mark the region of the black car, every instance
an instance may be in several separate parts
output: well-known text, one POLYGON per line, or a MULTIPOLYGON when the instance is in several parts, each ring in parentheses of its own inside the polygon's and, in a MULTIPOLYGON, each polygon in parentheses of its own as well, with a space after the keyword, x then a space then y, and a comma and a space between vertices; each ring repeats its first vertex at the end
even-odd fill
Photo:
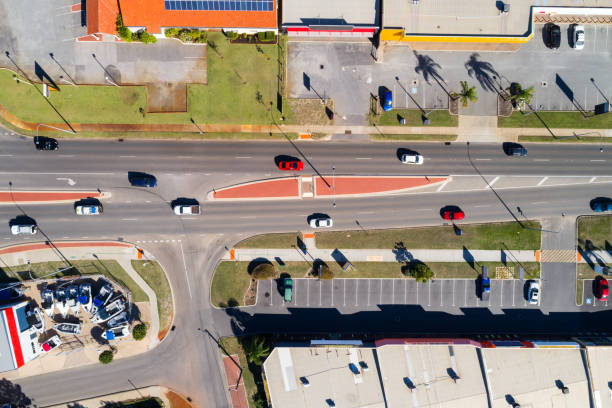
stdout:
POLYGON ((59 146, 59 145, 56 139, 42 136, 35 136, 34 139, 34 143, 36 147, 37 150, 58 150, 59 146))
POLYGON ((527 149, 525 148, 521 145, 517 143, 515 143, 507 142, 503 144, 503 149, 505 153, 509 156, 527 156, 527 149))
POLYGON ((545 27, 546 33, 546 46, 551 49, 559 49, 561 42, 561 31, 558 25, 552 23, 548 23, 545 27))
POLYGON ((128 179, 131 185, 141 187, 154 187, 158 184, 155 176, 146 173, 132 172, 128 172, 128 179))

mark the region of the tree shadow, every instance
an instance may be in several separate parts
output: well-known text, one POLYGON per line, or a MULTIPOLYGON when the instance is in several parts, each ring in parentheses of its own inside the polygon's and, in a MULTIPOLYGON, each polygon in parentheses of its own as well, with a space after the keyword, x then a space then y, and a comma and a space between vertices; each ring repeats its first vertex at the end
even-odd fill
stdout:
POLYGON ((14 383, 4 378, 0 380, 0 404, 10 404, 9 407, 24 408, 35 406, 30 398, 25 395, 22 390, 20 385, 14 383))
POLYGON ((400 263, 409 263, 414 261, 414 257, 412 255, 407 249, 403 241, 399 241, 401 242, 397 242, 394 244, 394 248, 392 251, 395 256, 397 262, 400 263))
POLYGON ((430 56, 421 54, 415 51, 412 51, 417 59, 417 64, 415 68, 415 73, 422 75, 426 82, 430 85, 430 78, 438 82, 444 80, 438 71, 442 67, 433 60, 430 56))
POLYGON ((272 265, 272 264, 267 258, 261 257, 259 257, 254 259, 248 264, 247 271, 250 276, 253 272, 256 267, 263 264, 268 264, 272 265))
POLYGON ((480 53, 473 53, 464 65, 470 77, 474 77, 479 83, 482 88, 491 92, 498 92, 497 85, 493 77, 499 77, 498 72, 493 67, 491 63, 484 61, 480 61, 480 53))

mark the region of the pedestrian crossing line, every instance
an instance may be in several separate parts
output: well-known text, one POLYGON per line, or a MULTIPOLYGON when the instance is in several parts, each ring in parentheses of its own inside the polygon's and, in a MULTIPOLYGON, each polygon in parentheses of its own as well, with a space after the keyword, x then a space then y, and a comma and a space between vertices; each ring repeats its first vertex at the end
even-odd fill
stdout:
POLYGON ((181 242, 181 240, 171 239, 173 240, 140 240, 134 241, 139 244, 146 243, 164 243, 177 242, 181 242))
POLYGON ((576 251, 572 249, 568 250, 541 250, 540 257, 540 262, 545 263, 575 263, 577 260, 577 256, 576 251))

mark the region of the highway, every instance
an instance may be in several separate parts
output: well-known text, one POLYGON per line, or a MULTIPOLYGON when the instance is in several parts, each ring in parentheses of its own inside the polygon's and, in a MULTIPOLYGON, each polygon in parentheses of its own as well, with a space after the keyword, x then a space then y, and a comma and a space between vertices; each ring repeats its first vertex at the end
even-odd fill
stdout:
POLYGON ((176 303, 175 328, 154 351, 107 365, 83 367, 17 381, 39 407, 66 401, 154 384, 167 385, 192 398, 197 407, 226 407, 228 400, 214 338, 244 332, 395 333, 452 331, 458 334, 476 330, 477 323, 482 330, 521 330, 528 332, 553 332, 563 326, 569 331, 594 322, 600 313, 561 313, 517 310, 498 316, 481 310, 466 312, 462 317, 442 312, 425 312, 415 305, 381 306, 380 312, 358 312, 341 316, 333 309, 299 309, 281 313, 258 313, 249 309, 224 311, 211 308, 208 295, 212 273, 227 246, 256 233, 305 230, 307 215, 321 211, 333 216, 335 229, 355 229, 357 220, 364 229, 443 224, 438 211, 447 204, 459 205, 466 213, 466 222, 558 218, 563 212, 568 219, 589 211, 589 201, 610 191, 612 155, 597 145, 528 144, 529 156, 522 158, 505 156, 499 144, 390 143, 266 142, 233 142, 77 140, 60 140, 59 152, 36 152, 30 138, 0 136, 0 173, 14 190, 98 190, 111 193, 111 198, 104 201, 104 214, 98 217, 76 217, 72 204, 0 205, 0 215, 7 228, 0 227, 0 242, 6 244, 45 239, 119 239, 142 244, 167 270, 176 303), (443 189, 434 188, 406 194, 361 198, 338 198, 334 208, 331 199, 236 202, 205 201, 208 193, 214 188, 251 180, 288 175, 275 167, 274 157, 281 154, 301 157, 306 163, 304 174, 330 174, 333 165, 337 174, 374 175, 451 175, 454 179, 443 189), (37 221, 42 234, 32 237, 11 237, 7 222, 23 212, 37 221), (169 202, 178 197, 198 198, 204 207, 202 216, 179 217, 172 214, 169 202), (151 189, 130 187, 127 178, 127 171, 145 171, 158 177, 158 187, 151 189), (408 148, 425 156, 424 166, 405 166, 398 161, 398 149, 408 148), (516 214, 519 205, 524 215, 516 214))

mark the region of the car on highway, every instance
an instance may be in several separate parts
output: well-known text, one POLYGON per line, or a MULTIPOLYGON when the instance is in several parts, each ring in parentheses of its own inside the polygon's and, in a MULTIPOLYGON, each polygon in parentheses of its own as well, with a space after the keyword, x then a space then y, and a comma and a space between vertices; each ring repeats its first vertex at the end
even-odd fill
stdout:
POLYGON ((128 172, 128 180, 132 186, 143 187, 157 187, 157 182, 155 176, 149 174, 137 172, 128 172))
POLYGON ((76 215, 99 215, 103 212, 103 208, 101 204, 81 204, 75 206, 75 211, 76 215))
POLYGON ((299 171, 303 170, 303 163, 299 160, 293 160, 289 161, 281 161, 277 164, 280 170, 289 171, 299 171))
POLYGON ((285 278, 283 282, 284 294, 284 301, 286 302, 290 302, 292 301, 293 287, 293 280, 290 278, 285 278))
POLYGON ((572 47, 577 50, 581 50, 584 48, 585 40, 585 33, 584 28, 582 25, 574 24, 571 26, 572 40, 572 47))
POLYGON ((527 300, 529 304, 538 304, 540 295, 539 284, 538 282, 534 281, 529 281, 527 291, 527 300))
POLYGON ((48 137, 42 136, 35 136, 34 139, 34 143, 37 150, 47 150, 49 151, 58 150, 59 146, 59 145, 56 139, 48 137))
POLYGON ((403 154, 401 158, 401 162, 405 164, 423 165, 424 159, 422 155, 416 154, 403 154))
POLYGON ((599 197, 591 201, 591 209, 595 212, 601 213, 602 212, 607 212, 612 211, 612 199, 607 197, 599 197))
POLYGON ((555 24, 551 23, 547 23, 544 28, 546 34, 545 37, 545 43, 548 48, 553 49, 559 49, 561 42, 561 30, 559 26, 555 24))
POLYGON ((21 223, 19 224, 14 224, 10 226, 11 231, 12 235, 33 235, 37 233, 38 232, 38 228, 36 224, 34 223, 21 223))
POLYGON ((604 278, 600 278, 596 280, 595 287, 595 295, 599 300, 604 301, 608 300, 609 290, 609 286, 608 281, 604 278))
POLYGON ((174 214, 179 215, 200 215, 201 213, 201 208, 199 204, 177 204, 173 206, 173 210, 174 214))
POLYGON ((387 89, 383 93, 382 103, 382 107, 384 111, 390 111, 392 108, 392 91, 391 91, 387 89))
POLYGON ((465 218, 465 214, 462 210, 458 209, 448 209, 450 210, 443 211, 442 216, 443 219, 452 221, 457 220, 462 220, 465 218))
POLYGON ((333 223, 332 218, 326 215, 315 215, 317 216, 312 216, 309 221, 309 223, 310 227, 315 228, 326 228, 334 226, 333 225, 333 223))

